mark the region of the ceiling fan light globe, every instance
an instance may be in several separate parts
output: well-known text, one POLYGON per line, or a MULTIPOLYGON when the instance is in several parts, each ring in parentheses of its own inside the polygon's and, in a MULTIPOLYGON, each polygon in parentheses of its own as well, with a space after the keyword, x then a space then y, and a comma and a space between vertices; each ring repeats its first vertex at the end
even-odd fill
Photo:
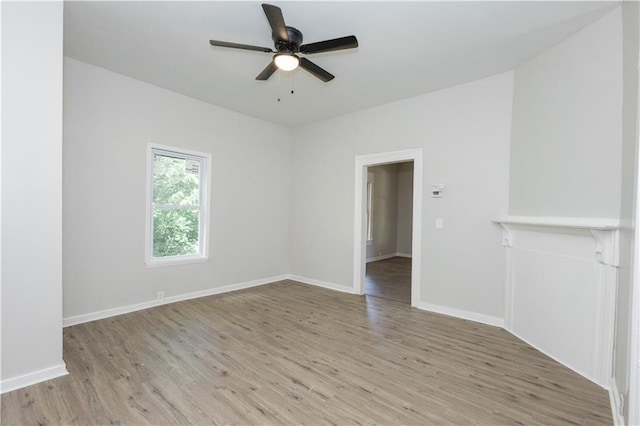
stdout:
POLYGON ((274 58, 275 65, 282 71, 290 71, 294 70, 298 67, 299 63, 299 59, 296 55, 290 54, 277 54, 274 58))

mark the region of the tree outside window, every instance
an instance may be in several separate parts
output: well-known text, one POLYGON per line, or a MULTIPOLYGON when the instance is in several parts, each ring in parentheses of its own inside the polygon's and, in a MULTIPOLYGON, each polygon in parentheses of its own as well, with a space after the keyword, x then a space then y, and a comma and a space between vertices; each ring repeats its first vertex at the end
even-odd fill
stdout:
POLYGON ((206 221, 205 194, 207 157, 185 152, 151 147, 151 170, 149 218, 148 250, 147 263, 162 260, 178 260, 206 258, 204 225, 206 221))

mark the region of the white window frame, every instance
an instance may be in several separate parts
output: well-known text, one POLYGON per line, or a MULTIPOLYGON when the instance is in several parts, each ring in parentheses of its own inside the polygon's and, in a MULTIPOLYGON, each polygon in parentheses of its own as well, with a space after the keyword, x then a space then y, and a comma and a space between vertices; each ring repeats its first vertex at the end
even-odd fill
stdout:
POLYGON ((204 262, 208 260, 209 238, 210 186, 211 154, 194 151, 181 148, 149 143, 147 147, 146 196, 146 231, 145 254, 147 267, 165 266, 204 262), (195 255, 169 256, 163 257, 153 257, 153 183, 154 157, 155 153, 173 155, 179 158, 200 160, 200 197, 199 244, 199 253, 195 255))

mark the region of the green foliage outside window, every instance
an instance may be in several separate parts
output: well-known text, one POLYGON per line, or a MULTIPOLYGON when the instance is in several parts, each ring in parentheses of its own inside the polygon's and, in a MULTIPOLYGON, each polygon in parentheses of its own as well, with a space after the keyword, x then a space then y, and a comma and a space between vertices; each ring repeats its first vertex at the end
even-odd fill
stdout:
POLYGON ((189 160, 156 154, 154 158, 153 189, 153 257, 192 255, 199 253, 199 216, 200 182, 198 169, 190 171, 187 170, 189 160))

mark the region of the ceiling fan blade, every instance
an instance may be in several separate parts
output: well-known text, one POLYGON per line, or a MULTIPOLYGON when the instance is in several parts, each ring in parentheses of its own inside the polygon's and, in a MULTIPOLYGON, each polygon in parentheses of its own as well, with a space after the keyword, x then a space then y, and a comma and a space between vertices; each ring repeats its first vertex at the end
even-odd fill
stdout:
POLYGON ((314 63, 305 58, 300 58, 299 66, 307 71, 324 82, 328 82, 336 77, 314 63))
POLYGON ((356 37, 352 35, 339 38, 303 45, 299 47, 299 52, 306 54, 311 54, 339 50, 354 48, 358 47, 358 42, 356 37))
POLYGON ((215 40, 210 40, 210 44, 213 46, 231 48, 242 49, 246 50, 259 51, 268 53, 272 53, 273 51, 271 48, 241 44, 221 41, 215 40))
POLYGON ((255 79, 257 80, 264 81, 268 80, 271 76, 277 69, 277 66, 276 66, 274 61, 272 60, 255 79))
POLYGON ((267 4, 262 4, 263 9, 271 27, 274 35, 277 37, 278 41, 282 41, 289 42, 287 31, 281 9, 279 7, 267 4))

